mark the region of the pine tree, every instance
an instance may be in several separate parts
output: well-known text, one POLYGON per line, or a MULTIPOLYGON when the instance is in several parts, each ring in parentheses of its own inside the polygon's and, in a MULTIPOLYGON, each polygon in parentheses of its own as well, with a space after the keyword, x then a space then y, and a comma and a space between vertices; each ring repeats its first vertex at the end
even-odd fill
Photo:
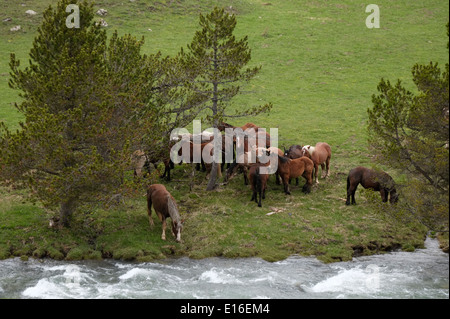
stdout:
POLYGON ((414 94, 406 89, 399 79, 394 86, 387 80, 382 79, 378 86, 379 94, 372 97, 373 107, 368 110, 369 119, 368 123, 369 143, 379 162, 386 164, 398 169, 408 176, 408 184, 402 190, 406 211, 431 229, 440 230, 448 229, 449 159, 449 66, 447 62, 444 70, 440 70, 437 63, 430 63, 426 65, 416 64, 412 70, 412 77, 419 93, 414 94))
POLYGON ((134 147, 134 143, 150 132, 159 132, 156 119, 158 113, 153 104, 153 88, 157 80, 160 60, 158 56, 147 57, 140 54, 142 42, 129 35, 120 37, 115 32, 108 45, 106 33, 100 26, 95 24, 93 6, 86 1, 60 0, 54 9, 50 6, 44 13, 44 18, 30 52, 30 65, 20 70, 20 62, 12 53, 10 63, 11 71, 10 87, 21 91, 22 102, 15 106, 25 117, 17 132, 10 132, 3 123, 0 128, 0 178, 17 186, 29 187, 32 195, 48 209, 59 212, 61 226, 69 226, 70 216, 79 208, 90 203, 107 203, 128 188, 126 173, 130 168, 130 155, 134 147), (77 4, 80 10, 80 28, 67 28, 66 21, 68 14, 65 10, 69 4, 77 4))
MULTIPOLYGON (((251 51, 248 45, 247 35, 238 41, 233 34, 237 23, 235 15, 227 13, 224 9, 220 9, 216 7, 213 11, 205 16, 200 13, 200 30, 196 32, 187 52, 182 50, 181 55, 186 67, 190 81, 186 84, 190 91, 195 93, 198 113, 206 114, 205 119, 213 128, 217 128, 224 119, 254 115, 270 110, 272 106, 270 103, 263 106, 251 107, 244 107, 239 110, 230 111, 227 107, 231 99, 241 92, 241 85, 249 81, 257 75, 262 67, 244 68, 251 61, 251 51)), ((206 189, 212 190, 215 186, 217 172, 216 167, 217 163, 213 161, 210 180, 206 189)))

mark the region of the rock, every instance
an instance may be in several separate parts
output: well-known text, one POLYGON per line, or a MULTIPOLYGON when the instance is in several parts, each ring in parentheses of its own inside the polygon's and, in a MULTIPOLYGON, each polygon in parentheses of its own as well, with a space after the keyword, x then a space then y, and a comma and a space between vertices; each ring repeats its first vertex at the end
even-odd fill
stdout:
POLYGON ((106 9, 101 9, 103 8, 99 9, 96 13, 98 15, 102 16, 106 16, 108 12, 107 11, 106 9))
POLYGON ((12 21, 12 18, 10 17, 8 17, 2 20, 4 22, 8 22, 12 21))
POLYGON ((16 26, 10 29, 10 31, 15 32, 21 30, 21 26, 19 25, 16 26))
POLYGON ((27 10, 25 13, 30 16, 33 16, 37 14, 38 13, 33 10, 27 10))

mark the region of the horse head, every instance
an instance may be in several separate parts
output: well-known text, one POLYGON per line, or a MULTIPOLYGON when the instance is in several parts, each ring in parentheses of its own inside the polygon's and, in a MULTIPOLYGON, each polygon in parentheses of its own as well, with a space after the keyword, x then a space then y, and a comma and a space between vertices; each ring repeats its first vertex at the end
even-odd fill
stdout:
POLYGON ((257 162, 266 163, 267 163, 268 159, 266 158, 269 157, 271 153, 271 150, 264 147, 257 147, 256 150, 256 154, 257 162))
POLYGON ((183 220, 173 221, 172 224, 172 228, 173 234, 174 234, 176 238, 176 242, 181 242, 181 233, 183 228, 184 218, 183 220))
POLYGON ((393 188, 390 192, 390 203, 393 204, 397 203, 399 198, 399 197, 398 193, 397 193, 395 188, 393 188))
POLYGON ((238 166, 236 160, 235 160, 226 171, 225 180, 225 182, 227 182, 232 179, 231 178, 235 176, 237 171, 238 166))
POLYGON ((301 153, 302 151, 302 156, 306 156, 309 157, 311 156, 312 148, 311 150, 311 145, 306 145, 302 148, 301 153))

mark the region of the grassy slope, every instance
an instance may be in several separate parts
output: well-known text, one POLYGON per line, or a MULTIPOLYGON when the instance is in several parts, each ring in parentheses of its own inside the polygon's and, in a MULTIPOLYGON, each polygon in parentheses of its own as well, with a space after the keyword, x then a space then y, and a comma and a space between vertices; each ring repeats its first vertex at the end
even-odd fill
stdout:
MULTIPOLYGON (((444 26, 448 19, 448 4, 444 1, 377 1, 381 11, 381 29, 365 28, 365 4, 354 1, 234 1, 190 0, 147 2, 149 1, 97 1, 96 7, 108 9, 108 29, 145 37, 145 53, 161 52, 170 56, 190 42, 197 27, 199 12, 208 12, 216 3, 228 7, 238 15, 237 37, 248 35, 253 64, 263 66, 261 74, 245 88, 252 93, 235 98, 231 107, 261 104, 270 101, 275 105, 271 114, 236 121, 237 126, 249 120, 267 128, 279 128, 279 145, 308 144, 326 140, 333 148, 330 180, 321 182, 308 196, 303 194, 300 187, 293 186, 293 196, 285 196, 272 179, 262 209, 250 202, 250 191, 238 177, 214 193, 204 193, 204 177, 199 173, 194 191, 189 193, 186 184, 181 182, 164 183, 180 202, 182 214, 187 218, 182 245, 175 244, 170 236, 167 242, 161 241, 159 224, 149 232, 143 197, 138 197, 127 202, 125 207, 108 212, 96 210, 80 214, 70 230, 58 231, 47 229, 47 213, 22 199, 21 192, 0 189, 0 256, 21 255, 50 256, 56 258, 75 258, 107 256, 118 258, 145 260, 174 253, 198 257, 222 255, 230 257, 258 255, 269 260, 276 260, 294 253, 317 256, 326 261, 350 259, 354 251, 369 253, 402 245, 405 250, 420 246, 423 240, 423 230, 397 225, 376 215, 361 193, 357 194, 359 206, 349 207, 344 206, 346 172, 356 165, 372 165, 367 151, 365 130, 366 112, 381 76, 393 80, 400 78, 412 88, 410 69, 416 63, 438 62, 442 65, 448 61, 444 26), (275 208, 281 211, 266 217, 275 208)), ((2 18, 11 17, 13 22, 3 22, 0 26, 0 118, 15 128, 20 117, 10 105, 18 100, 17 93, 7 88, 9 53, 14 52, 25 62, 44 8, 55 1, 21 1, 25 7, 14 1, 7 0, 0 4, 2 18), (38 16, 30 18, 23 13, 29 9, 37 10, 38 16), (13 34, 8 30, 18 23, 23 30, 13 34)), ((187 180, 183 167, 178 167, 174 174, 175 180, 187 180)))

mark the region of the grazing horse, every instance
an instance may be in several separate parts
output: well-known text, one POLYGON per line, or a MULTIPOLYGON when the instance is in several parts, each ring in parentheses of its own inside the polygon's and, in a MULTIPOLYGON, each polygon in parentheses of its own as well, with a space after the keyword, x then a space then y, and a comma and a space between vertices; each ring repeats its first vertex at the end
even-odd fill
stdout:
POLYGON ((318 142, 315 147, 309 145, 305 145, 302 149, 304 156, 310 158, 314 162, 315 176, 315 183, 319 184, 318 177, 318 166, 321 165, 322 169, 322 178, 326 178, 330 175, 329 166, 331 155, 331 147, 327 143, 323 142, 318 142), (326 173, 324 171, 326 163, 326 173))
POLYGON ((141 177, 145 175, 145 172, 143 172, 144 167, 145 168, 148 161, 145 152, 142 150, 138 149, 132 153, 131 159, 131 163, 134 171, 134 176, 137 177, 141 177))
POLYGON ((262 207, 261 203, 262 199, 265 199, 265 193, 267 186, 267 182, 269 175, 267 174, 261 174, 260 167, 268 165, 265 164, 258 163, 250 166, 249 173, 250 182, 252 192, 252 196, 251 201, 255 200, 258 205, 258 207, 262 207), (259 201, 258 198, 258 193, 259 195, 259 201))
POLYGON ((355 193, 358 185, 361 184, 364 188, 369 189, 380 192, 381 196, 383 202, 387 202, 389 193, 390 195, 390 202, 395 204, 398 200, 398 195, 395 188, 395 183, 391 176, 384 172, 375 170, 360 166, 353 169, 349 172, 347 179, 347 196, 346 205, 350 205, 350 196, 351 198, 351 204, 356 204, 355 199, 355 193))
POLYGON ((291 159, 278 155, 278 172, 280 175, 283 182, 285 195, 286 194, 290 195, 289 186, 289 179, 298 177, 303 176, 306 180, 302 190, 304 193, 308 193, 311 191, 312 181, 312 176, 314 168, 314 164, 312 160, 306 157, 302 157, 295 159, 291 159))
POLYGON ((160 184, 153 184, 148 187, 147 194, 147 207, 150 224, 153 228, 154 224, 151 214, 152 204, 157 215, 162 223, 162 239, 166 240, 165 232, 166 228, 166 218, 171 218, 172 222, 172 232, 176 238, 177 243, 181 241, 181 232, 183 228, 183 224, 184 220, 181 220, 177 206, 175 201, 171 194, 167 190, 164 185, 160 184))

